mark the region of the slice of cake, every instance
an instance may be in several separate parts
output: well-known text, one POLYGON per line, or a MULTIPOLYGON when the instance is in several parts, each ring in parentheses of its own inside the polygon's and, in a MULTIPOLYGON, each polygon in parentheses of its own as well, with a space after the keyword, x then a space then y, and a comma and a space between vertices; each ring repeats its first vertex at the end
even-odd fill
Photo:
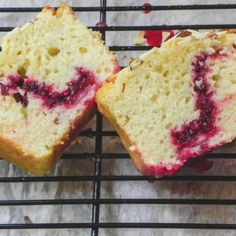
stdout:
POLYGON ((95 93, 107 77, 111 76, 118 68, 115 58, 106 48, 100 38, 100 34, 91 31, 78 21, 74 13, 70 7, 64 4, 57 10, 46 6, 35 20, 28 23, 21 28, 17 28, 5 36, 2 43, 2 51, 0 55, 0 157, 1 157, 34 174, 40 175, 48 172, 73 138, 77 136, 78 132, 93 114, 95 106, 94 100, 95 93))
POLYGON ((203 34, 193 31, 185 31, 163 44, 160 49, 155 48, 144 54, 138 59, 131 62, 129 66, 109 79, 97 93, 98 108, 105 117, 110 121, 121 137, 136 166, 144 175, 155 176, 172 175, 184 165, 189 159, 197 157, 233 140, 236 136, 236 34, 230 31, 215 32, 211 31, 203 34))

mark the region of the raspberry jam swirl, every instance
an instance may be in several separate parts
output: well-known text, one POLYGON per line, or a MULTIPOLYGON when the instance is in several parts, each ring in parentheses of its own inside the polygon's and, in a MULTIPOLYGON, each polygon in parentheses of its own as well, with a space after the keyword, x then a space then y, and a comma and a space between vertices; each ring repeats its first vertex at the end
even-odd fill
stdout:
POLYGON ((76 68, 76 73, 75 78, 66 84, 68 86, 62 91, 57 91, 53 85, 47 84, 33 79, 29 77, 23 78, 18 75, 8 75, 6 83, 0 83, 0 92, 2 96, 13 96, 17 103, 21 103, 25 108, 29 102, 28 95, 31 94, 38 99, 42 100, 42 105, 50 109, 59 106, 72 106, 76 104, 92 90, 96 91, 100 87, 96 82, 95 75, 89 70, 82 67, 76 68))
POLYGON ((208 142, 209 138, 215 136, 219 130, 216 124, 217 110, 217 105, 214 99, 214 91, 209 82, 207 78, 211 69, 208 64, 208 60, 213 60, 219 59, 226 56, 218 51, 212 54, 206 54, 204 53, 196 56, 192 64, 192 79, 193 93, 195 97, 195 108, 200 112, 197 118, 188 123, 184 124, 180 127, 171 130, 171 140, 175 147, 179 155, 180 159, 186 160, 188 158, 204 154, 206 152, 210 151, 215 147, 209 146, 208 142), (197 151, 192 150, 197 147, 197 151))

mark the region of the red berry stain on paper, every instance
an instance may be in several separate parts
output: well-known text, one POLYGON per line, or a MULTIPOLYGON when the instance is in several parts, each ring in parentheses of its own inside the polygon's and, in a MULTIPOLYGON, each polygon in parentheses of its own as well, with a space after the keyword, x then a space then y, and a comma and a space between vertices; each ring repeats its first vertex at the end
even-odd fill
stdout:
POLYGON ((100 28, 107 27, 107 26, 106 22, 104 22, 100 21, 102 22, 97 22, 95 26, 98 28, 100 28))
MULTIPOLYGON (((137 45, 144 45, 160 47, 162 44, 163 43, 171 38, 175 35, 175 32, 172 30, 165 29, 163 30, 151 30, 139 31, 134 40, 134 44, 137 45)), ((143 7, 151 6, 151 4, 147 3, 145 3, 144 5, 143 3, 143 7)), ((151 10, 144 10, 143 13, 146 14, 151 12, 151 10)), ((162 26, 166 26, 165 24, 162 26)))
POLYGON ((212 163, 214 162, 204 158, 198 158, 200 159, 196 159, 190 160, 187 164, 188 168, 189 167, 197 173, 202 174, 206 171, 210 170, 212 167, 214 163, 212 163))
POLYGON ((146 30, 148 31, 144 31, 144 38, 146 39, 148 47, 149 46, 156 46, 160 47, 162 43, 171 38, 175 35, 174 31, 172 30, 146 30), (167 37, 165 37, 165 34, 167 34, 167 37))
MULTIPOLYGON (((144 9, 147 7, 151 7, 152 5, 149 3, 144 3, 143 5, 144 9)), ((146 14, 150 13, 151 11, 151 10, 143 10, 143 13, 146 14)))

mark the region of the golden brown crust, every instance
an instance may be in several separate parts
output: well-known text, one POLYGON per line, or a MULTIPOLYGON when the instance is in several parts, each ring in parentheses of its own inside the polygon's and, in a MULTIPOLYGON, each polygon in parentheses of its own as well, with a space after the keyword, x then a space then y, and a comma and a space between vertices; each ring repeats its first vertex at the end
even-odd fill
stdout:
POLYGON ((63 138, 59 140, 57 144, 53 147, 53 152, 50 157, 51 160, 52 158, 52 164, 50 169, 48 170, 50 171, 60 157, 66 149, 67 148, 69 143, 78 138, 79 133, 80 133, 83 128, 87 123, 93 116, 94 115, 96 110, 95 105, 91 106, 79 116, 75 119, 73 123, 69 129, 63 136, 63 138))
POLYGON ((62 139, 53 147, 52 153, 46 156, 42 157, 36 157, 28 152, 23 150, 15 143, 0 136, 0 157, 31 173, 35 175, 43 175, 51 171, 57 161, 63 153, 67 146, 69 142, 76 138, 78 134, 81 130, 84 125, 91 119, 95 111, 95 106, 90 106, 87 111, 82 113, 82 115, 78 116, 68 131, 64 134, 62 139))
POLYGON ((62 15, 65 10, 69 11, 69 14, 76 20, 77 20, 76 15, 72 8, 72 7, 69 6, 69 5, 65 3, 61 3, 60 8, 58 8, 57 12, 56 10, 56 15, 59 17, 62 15))
POLYGON ((230 34, 235 34, 236 33, 236 29, 222 29, 219 31, 225 31, 230 34))
POLYGON ((37 175, 40 175, 47 172, 50 166, 50 158, 47 157, 37 158, 33 155, 24 151, 15 143, 11 141, 0 136, 0 157, 12 163, 21 168, 28 170, 28 172, 33 173, 37 175))
POLYGON ((129 147, 136 147, 136 144, 130 140, 129 136, 121 126, 119 126, 115 117, 110 111, 110 109, 101 102, 101 99, 109 88, 109 87, 113 86, 114 81, 116 80, 116 76, 112 76, 103 86, 97 93, 96 96, 96 100, 99 112, 102 113, 105 118, 111 123, 112 127, 116 130, 120 137, 123 144, 130 155, 132 159, 132 160, 139 171, 143 173, 145 169, 145 164, 142 159, 141 154, 136 148, 133 149, 129 147))
MULTIPOLYGON (((74 121, 70 128, 65 132, 62 138, 58 140, 52 148, 50 146, 51 151, 48 155, 41 157, 37 157, 31 154, 26 150, 24 150, 14 142, 3 137, 0 137, 0 158, 3 158, 19 167, 24 169, 29 172, 35 175, 42 175, 48 173, 52 169, 56 162, 68 146, 69 143, 75 139, 83 127, 92 117, 95 111, 95 105, 93 104, 86 108, 86 110, 82 111, 74 121)), ((66 11, 66 14, 70 14, 73 18, 73 19, 77 20, 76 16, 72 9, 68 4, 62 4, 57 10, 51 7, 45 7, 40 14, 49 14, 54 15, 58 17, 62 16, 64 11, 66 11)), ((102 42, 101 38, 99 33, 91 31, 91 35, 98 41, 102 42)), ((117 63, 115 56, 113 55, 114 71, 117 63)), ((107 50, 106 53, 108 55, 112 53, 107 50)))
MULTIPOLYGON (((212 29, 207 31, 205 36, 208 38, 212 39, 216 39, 220 36, 219 35, 218 33, 223 31, 227 33, 228 34, 234 34, 236 33, 236 29, 224 29, 218 30, 212 29)), ((198 32, 198 30, 181 30, 183 31, 179 31, 176 35, 176 37, 180 38, 184 38, 189 36, 194 35, 194 32, 198 32)))
POLYGON ((47 6, 43 8, 42 11, 44 13, 55 15, 56 13, 56 11, 53 7, 47 6))
POLYGON ((69 5, 65 3, 61 3, 60 7, 56 10, 55 8, 48 6, 47 6, 43 8, 41 13, 39 14, 44 13, 54 15, 58 17, 61 17, 62 16, 64 11, 68 11, 71 16, 76 20, 77 19, 76 16, 75 12, 73 10, 69 5))
MULTIPOLYGON (((186 161, 187 160, 181 161, 176 164, 170 165, 166 165, 159 163, 149 164, 148 161, 144 162, 143 154, 139 152, 133 140, 131 140, 129 134, 118 124, 116 116, 112 112, 111 105, 109 106, 105 105, 111 103, 107 101, 109 97, 112 97, 112 91, 116 91, 114 96, 119 96, 120 93, 113 89, 114 85, 118 91, 120 91, 119 82, 117 88, 115 84, 117 77, 112 75, 103 86, 97 93, 96 100, 98 105, 98 109, 107 119, 111 124, 117 131, 120 136, 122 142, 129 153, 134 163, 139 171, 146 175, 155 176, 162 172, 161 176, 162 175, 171 175, 176 172, 179 168, 183 166, 186 161), (103 99, 106 98, 107 100, 103 99)), ((234 34, 236 33, 236 30, 227 30, 226 32, 220 33, 214 30, 211 30, 203 34, 196 32, 192 30, 191 31, 185 30, 187 31, 182 31, 175 37, 181 37, 177 39, 173 38, 169 41, 166 42, 166 46, 170 46, 167 44, 175 39, 178 43, 181 40, 186 41, 190 39, 204 40, 208 43, 209 42, 208 38, 214 40, 214 44, 210 44, 215 50, 222 49, 222 45, 223 39, 222 39, 225 35, 234 34), (180 39, 188 36, 188 39, 180 39)), ((121 74, 120 81, 123 79, 131 80, 132 76, 133 75, 121 74)), ((142 63, 140 60, 136 65, 142 63)), ((124 103, 120 103, 118 107, 122 109, 120 104, 124 103)), ((131 70, 136 67, 132 67, 128 70, 131 70)), ((116 100, 113 96, 112 100, 114 101, 116 100)), ((145 58, 144 54, 141 58, 145 58)), ((121 101, 119 98, 117 100, 121 101)))

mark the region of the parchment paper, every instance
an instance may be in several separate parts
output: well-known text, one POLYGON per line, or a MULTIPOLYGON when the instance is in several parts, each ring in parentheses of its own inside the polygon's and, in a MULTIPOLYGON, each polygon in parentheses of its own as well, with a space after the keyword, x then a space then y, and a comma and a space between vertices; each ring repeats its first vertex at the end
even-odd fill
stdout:
MULTIPOLYGON (((182 205, 124 205, 101 205, 100 212, 100 222, 149 222, 182 223, 236 223, 236 206, 182 205)), ((211 199, 236 199, 236 182, 158 182, 151 183, 144 181, 125 181, 123 182, 102 182, 101 189, 101 198, 178 198, 211 199)), ((107 25, 113 25, 196 24, 236 23, 236 10, 184 11, 157 11, 146 15, 141 12, 107 12, 107 25)), ((0 223, 46 223, 58 223, 91 222, 92 205, 44 205, 40 206, 0 206, 0 223)), ((0 183, 0 200, 60 199, 79 198, 92 198, 92 182, 50 182, 40 183, 0 183)), ((198 236, 202 235, 209 236, 236 236, 236 231, 165 229, 100 229, 100 236, 172 236, 198 236)), ((87 160, 63 160, 59 161, 52 175, 93 175, 93 160, 87 160)), ((0 235, 17 236, 47 236, 51 235, 64 236, 81 236, 90 235, 90 229, 59 229, 57 230, 8 230, 0 231, 0 235)), ((102 160, 102 175, 133 175, 137 173, 130 160, 102 160)), ((0 13, 0 26, 19 26, 35 17, 36 13, 0 13)), ((214 160, 214 167, 205 174, 210 175, 236 175, 236 160, 214 160)), ((132 45, 136 32, 107 32, 107 45, 132 45)), ((33 0, 0 0, 0 7, 33 6, 58 5, 59 1, 33 0)), ((153 0, 149 2, 154 5, 177 4, 236 3, 232 0, 224 1, 215 0, 193 1, 182 0, 176 1, 153 0)), ((103 142, 103 152, 125 152, 119 138, 104 137, 103 142)), ((0 177, 7 176, 27 176, 25 172, 3 161, 0 161, 0 177)), ((80 142, 72 146, 70 152, 94 152, 94 139, 88 138, 81 138, 80 142)), ((88 12, 86 13, 77 13, 79 17, 86 25, 93 26, 99 21, 99 13, 88 12)), ((138 55, 142 52, 119 52, 118 57, 121 65, 127 65, 130 58, 138 55)), ((108 0, 108 5, 142 5, 145 1, 126 0, 120 1, 108 0)), ((99 6, 99 0, 78 1, 67 0, 74 6, 99 6)), ((227 152, 236 152, 235 145, 231 143, 223 149, 227 152)), ((188 168, 184 168, 179 174, 195 174, 188 168)), ((103 130, 112 130, 105 121, 103 130)), ((93 121, 87 127, 94 127, 93 121)), ((5 33, 0 33, 1 38, 5 33)))

